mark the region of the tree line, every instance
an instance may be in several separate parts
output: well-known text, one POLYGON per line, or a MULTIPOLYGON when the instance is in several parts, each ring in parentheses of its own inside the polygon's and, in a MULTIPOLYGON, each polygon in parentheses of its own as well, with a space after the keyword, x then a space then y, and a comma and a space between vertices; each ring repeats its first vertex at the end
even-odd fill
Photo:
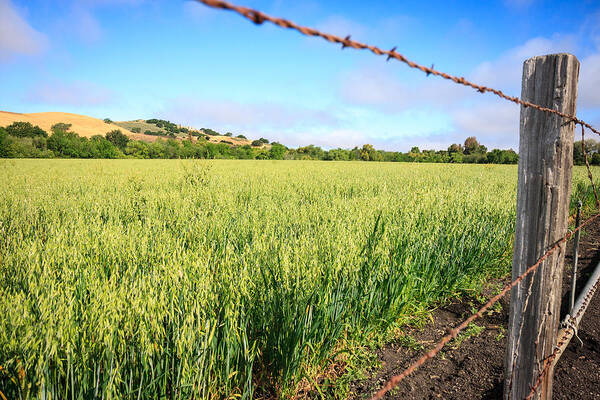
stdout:
MULTIPOLYGON (((350 149, 339 148, 328 150, 312 145, 295 148, 289 148, 277 142, 272 142, 268 148, 262 145, 270 142, 264 138, 254 141, 252 145, 236 146, 225 143, 212 143, 201 137, 178 140, 170 138, 157 140, 151 143, 131 139, 117 129, 109 132, 105 135, 95 135, 88 139, 70 131, 71 124, 59 123, 52 126, 50 135, 42 129, 27 122, 15 122, 8 126, 0 129, 0 157, 5 158, 133 158, 146 159, 163 158, 167 159, 186 158, 217 159, 271 159, 351 161, 423 162, 436 163, 474 163, 515 164, 519 161, 517 153, 511 149, 507 150, 495 149, 489 151, 473 137, 467 138, 463 144, 453 144, 446 150, 421 150, 414 146, 408 153, 379 150, 368 144, 350 149)), ((589 161, 593 165, 600 165, 600 143, 588 139, 585 143, 589 161)), ((574 144, 574 164, 579 165, 584 164, 583 150, 580 141, 574 144)))

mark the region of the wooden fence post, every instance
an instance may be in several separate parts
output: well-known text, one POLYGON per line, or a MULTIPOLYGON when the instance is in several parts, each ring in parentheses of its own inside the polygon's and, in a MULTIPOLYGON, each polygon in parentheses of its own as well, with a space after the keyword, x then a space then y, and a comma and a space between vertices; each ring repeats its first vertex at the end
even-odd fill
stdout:
MULTIPOLYGON (((574 130, 575 124, 556 115, 521 106, 516 227, 512 273, 513 280, 532 265, 567 232, 571 190, 574 130)), ((504 399, 521 400, 526 398, 544 366, 544 360, 552 352, 555 345, 560 315, 560 306, 565 243, 560 249, 547 258, 537 269, 511 290, 508 345, 506 353, 504 399)), ((575 116, 579 63, 575 56, 568 54, 557 54, 530 58, 524 62, 521 99, 575 116)), ((535 399, 552 399, 552 369, 537 391, 535 399)))

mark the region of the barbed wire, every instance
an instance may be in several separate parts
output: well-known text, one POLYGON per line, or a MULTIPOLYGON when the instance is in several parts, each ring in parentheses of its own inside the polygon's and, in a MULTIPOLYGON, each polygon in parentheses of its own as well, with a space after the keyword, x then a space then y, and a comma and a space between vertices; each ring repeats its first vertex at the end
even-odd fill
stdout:
POLYGON ((577 334, 577 330, 575 322, 582 314, 593 297, 593 296, 600 285, 600 280, 598 280, 587 294, 583 302, 576 315, 571 317, 569 321, 568 327, 564 330, 562 335, 559 339, 552 354, 548 356, 544 362, 544 366, 526 399, 529 400, 534 396, 542 382, 546 379, 549 371, 555 360, 558 356, 569 335, 569 331, 573 331, 573 334, 577 334))
MULTIPOLYGON (((436 70, 433 66, 427 67, 412 61, 396 51, 396 46, 390 50, 383 50, 375 46, 352 40, 350 34, 344 38, 308 27, 299 25, 287 19, 273 17, 255 9, 234 5, 222 0, 196 0, 210 7, 233 11, 257 24, 261 24, 267 21, 283 28, 295 30, 303 35, 323 38, 329 42, 341 44, 343 49, 348 47, 360 50, 368 50, 379 56, 387 56, 387 61, 394 59, 404 63, 410 67, 424 72, 427 76, 434 75, 474 89, 483 94, 489 92, 501 98, 526 107, 530 107, 543 112, 557 115, 581 126, 582 130, 582 150, 589 178, 592 186, 597 207, 600 212, 600 202, 590 167, 584 140, 585 127, 600 136, 600 132, 588 123, 576 117, 559 111, 523 100, 518 97, 508 95, 497 89, 476 84, 462 77, 455 76, 436 70)), ((430 359, 436 356, 448 342, 452 340, 474 320, 481 317, 485 311, 506 295, 506 293, 539 267, 543 261, 553 253, 576 232, 600 216, 600 213, 589 218, 574 230, 569 232, 522 274, 506 286, 475 313, 470 316, 459 325, 442 338, 434 348, 426 353, 407 368, 401 373, 392 377, 370 400, 381 400, 385 394, 396 386, 405 378, 430 359)), ((527 399, 532 397, 543 380, 566 339, 568 330, 565 330, 554 351, 545 361, 545 367, 538 377, 527 399)), ((600 282, 600 280, 587 295, 584 304, 590 301, 600 282)), ((585 307, 579 310, 577 318, 585 307)), ((574 325, 570 325, 568 329, 574 329, 574 325)))
POLYGON ((375 46, 362 43, 351 39, 350 34, 344 38, 331 34, 322 32, 316 29, 299 25, 289 20, 270 16, 260 11, 246 7, 234 5, 222 0, 196 0, 210 7, 233 11, 259 25, 267 21, 283 28, 295 30, 300 33, 307 36, 320 37, 332 43, 342 44, 342 50, 347 47, 362 50, 370 50, 374 55, 387 56, 387 60, 394 59, 404 63, 410 67, 424 72, 427 76, 434 75, 477 90, 480 93, 490 92, 504 99, 527 107, 531 107, 537 110, 557 115, 589 129, 600 136, 600 132, 588 123, 574 116, 529 102, 516 97, 507 95, 500 90, 473 83, 463 77, 459 77, 439 71, 432 67, 427 67, 419 64, 408 59, 403 55, 397 52, 395 47, 390 50, 383 50, 375 46))
POLYGON ((405 378, 430 359, 436 356, 448 342, 457 337, 460 332, 476 319, 482 316, 485 311, 498 301, 510 290, 539 267, 543 261, 553 253, 576 232, 599 217, 600 213, 589 218, 574 230, 570 231, 558 241, 531 266, 522 274, 502 289, 497 295, 493 297, 475 313, 470 316, 455 328, 450 330, 450 333, 444 336, 437 344, 434 348, 426 353, 408 367, 401 373, 392 377, 376 394, 371 397, 371 400, 380 400, 389 391, 398 385, 405 378))

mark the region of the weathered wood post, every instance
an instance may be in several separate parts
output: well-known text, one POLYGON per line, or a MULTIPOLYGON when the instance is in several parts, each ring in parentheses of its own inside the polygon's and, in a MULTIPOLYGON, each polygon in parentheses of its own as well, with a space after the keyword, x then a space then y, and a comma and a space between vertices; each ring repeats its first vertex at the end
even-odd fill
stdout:
MULTIPOLYGON (((567 232, 572 173, 574 129, 574 123, 556 115, 521 106, 516 229, 512 273, 513 280, 532 265, 567 232)), ((505 380, 504 395, 506 399, 519 400, 526 398, 544 366, 544 359, 553 352, 559 321, 562 279, 565 243, 560 249, 547 258, 538 269, 512 289, 510 303, 509 331, 505 370, 505 380)), ((556 54, 536 57, 524 61, 521 99, 571 115, 575 115, 579 63, 575 56, 568 54, 556 54)), ((552 399, 552 369, 536 393, 535 399, 552 399)))

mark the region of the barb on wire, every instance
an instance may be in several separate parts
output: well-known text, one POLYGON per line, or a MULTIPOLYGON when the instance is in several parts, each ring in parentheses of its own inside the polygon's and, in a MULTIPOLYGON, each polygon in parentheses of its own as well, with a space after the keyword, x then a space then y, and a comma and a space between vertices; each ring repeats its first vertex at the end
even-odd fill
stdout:
POLYGON ((300 33, 307 36, 320 37, 332 43, 341 44, 343 48, 350 47, 355 49, 371 51, 374 55, 387 56, 387 60, 393 58, 408 65, 409 67, 420 70, 428 76, 432 74, 465 86, 471 87, 481 93, 489 92, 504 99, 527 107, 531 107, 544 112, 552 113, 589 129, 600 136, 600 132, 589 124, 573 115, 571 115, 526 101, 520 99, 520 98, 507 95, 499 90, 470 82, 463 77, 457 77, 434 69, 434 66, 426 67, 410 60, 401 54, 396 52, 396 47, 390 50, 383 50, 375 46, 366 44, 350 39, 349 35, 345 38, 322 32, 316 29, 299 25, 289 20, 270 16, 262 12, 246 7, 234 5, 222 0, 196 0, 208 6, 219 9, 230 10, 235 12, 257 24, 261 24, 266 20, 280 27, 295 30, 300 33))
POLYGON ((572 231, 570 231, 558 241, 531 266, 522 274, 503 288, 501 292, 492 298, 475 313, 470 316, 459 325, 442 338, 434 348, 426 353, 408 367, 401 373, 392 377, 376 394, 371 397, 371 400, 380 400, 389 391, 398 385, 405 378, 430 359, 436 356, 442 349, 445 345, 453 339, 473 321, 482 316, 485 311, 498 301, 509 291, 527 276, 537 269, 542 262, 554 252, 576 232, 600 216, 600 214, 596 214, 585 221, 578 227, 572 231))
POLYGON ((599 210, 600 210, 600 203, 598 195, 595 184, 593 178, 589 162, 585 145, 585 137, 584 139, 585 130, 584 126, 581 126, 582 132, 582 144, 581 144, 585 162, 588 174, 588 177, 591 183, 593 189, 596 205, 599 210))
POLYGON ((545 359, 544 366, 526 399, 529 400, 534 396, 542 382, 546 379, 551 366, 553 365, 554 361, 558 356, 569 335, 569 331, 572 331, 576 336, 577 330, 575 322, 587 308, 587 305, 591 300, 596 291, 600 286, 600 280, 598 280, 586 296, 576 315, 571 317, 568 327, 564 330, 562 335, 559 339, 552 354, 545 359))

